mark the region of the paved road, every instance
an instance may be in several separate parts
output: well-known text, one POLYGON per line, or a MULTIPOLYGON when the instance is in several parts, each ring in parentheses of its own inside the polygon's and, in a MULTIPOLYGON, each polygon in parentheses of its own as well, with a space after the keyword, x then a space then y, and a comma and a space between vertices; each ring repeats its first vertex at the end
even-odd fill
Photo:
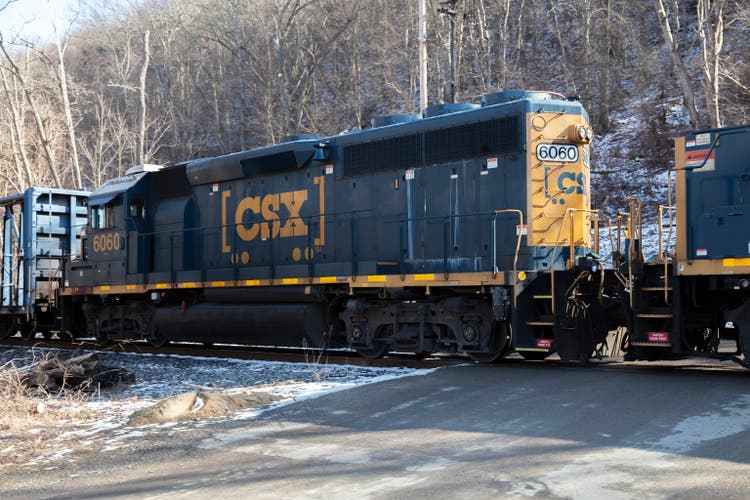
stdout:
POLYGON ((142 456, 89 462, 85 469, 51 471, 49 475, 39 474, 33 484, 0 495, 25 497, 66 496, 74 497, 201 498, 419 498, 564 497, 601 499, 682 497, 750 498, 750 373, 725 373, 655 369, 594 369, 516 363, 490 366, 460 366, 335 393, 266 412, 262 419, 213 425, 196 432, 187 440, 170 441, 142 456))

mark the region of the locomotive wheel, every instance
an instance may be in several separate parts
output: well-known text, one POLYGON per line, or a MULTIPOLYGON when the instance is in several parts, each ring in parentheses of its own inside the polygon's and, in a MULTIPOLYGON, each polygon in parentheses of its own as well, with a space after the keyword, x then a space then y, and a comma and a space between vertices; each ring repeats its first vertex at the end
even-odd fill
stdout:
POLYGON ((501 323, 495 327, 490 342, 490 350, 486 353, 466 353, 469 357, 469 358, 478 363, 492 363, 504 357, 508 353, 511 339, 511 334, 510 325, 507 323, 501 323))
POLYGON ((73 337, 69 331, 60 331, 58 334, 58 338, 63 342, 72 342, 73 338, 73 337))
POLYGON ((50 329, 46 328, 42 329, 40 329, 40 331, 42 334, 42 335, 45 340, 50 340, 52 337, 52 333, 50 329))
POLYGON ((100 333, 102 332, 98 329, 95 335, 96 343, 99 347, 100 347, 104 348, 109 346, 113 343, 111 339, 109 339, 106 333, 100 333))
POLYGON ((37 328, 36 321, 32 321, 29 322, 22 325, 21 330, 21 335, 23 339, 30 341, 36 339, 37 328))
POLYGON ((388 349, 388 344, 385 342, 377 342, 372 348, 358 347, 356 349, 357 353, 361 356, 366 359, 380 359, 387 353, 388 349))
POLYGON ((159 348, 163 347, 169 344, 170 342, 169 338, 164 337, 156 330, 154 333, 153 337, 149 338, 149 343, 152 347, 159 348))

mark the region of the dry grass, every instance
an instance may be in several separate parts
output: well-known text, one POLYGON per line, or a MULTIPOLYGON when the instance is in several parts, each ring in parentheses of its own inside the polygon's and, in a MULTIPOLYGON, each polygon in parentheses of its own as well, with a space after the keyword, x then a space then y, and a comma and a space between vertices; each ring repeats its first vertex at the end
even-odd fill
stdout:
POLYGON ((91 395, 79 390, 63 390, 56 394, 50 394, 42 388, 29 388, 24 381, 25 374, 33 364, 44 362, 49 355, 34 354, 31 360, 15 360, 0 366, 0 400, 3 404, 0 413, 0 470, 6 470, 32 462, 35 458, 50 455, 59 451, 61 444, 58 438, 62 433, 97 419, 99 415, 84 404, 91 395))

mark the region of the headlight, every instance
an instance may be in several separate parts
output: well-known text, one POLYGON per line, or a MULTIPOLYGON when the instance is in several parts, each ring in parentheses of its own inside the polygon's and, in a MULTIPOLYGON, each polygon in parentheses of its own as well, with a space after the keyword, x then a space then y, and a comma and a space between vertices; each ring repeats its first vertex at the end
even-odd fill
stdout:
POLYGON ((570 124, 567 131, 567 136, 569 140, 575 144, 583 144, 589 142, 593 136, 593 131, 588 127, 582 124, 570 124))

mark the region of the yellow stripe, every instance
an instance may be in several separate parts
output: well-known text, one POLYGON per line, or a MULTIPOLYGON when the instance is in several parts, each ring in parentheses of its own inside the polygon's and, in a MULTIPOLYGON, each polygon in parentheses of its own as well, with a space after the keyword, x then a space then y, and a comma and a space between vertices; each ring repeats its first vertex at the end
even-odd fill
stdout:
POLYGON ((419 281, 430 281, 435 280, 435 274, 415 274, 414 276, 414 280, 419 281))
POLYGON ((244 282, 245 286, 256 286, 260 285, 260 280, 245 280, 244 282))
POLYGON ((369 283, 370 282, 386 282, 386 275, 371 275, 367 277, 369 283))
POLYGON ((299 279, 297 278, 283 278, 282 280, 282 284, 297 284, 299 283, 299 279))
POLYGON ((210 282, 210 286, 215 287, 223 287, 227 284, 226 283, 225 281, 212 281, 214 282, 210 282))
POLYGON ((137 286, 133 284, 128 284, 127 286, 126 284, 126 289, 129 290, 136 290, 137 286))
POLYGON ((112 288, 108 285, 104 285, 99 287, 99 289, 102 291, 108 291, 112 288))
POLYGON ((177 287, 186 288, 193 288, 197 287, 197 283, 193 282, 185 282, 177 285, 179 286, 177 287))
POLYGON ((169 288, 169 285, 166 283, 159 283, 155 285, 156 290, 157 289, 164 289, 169 288))
POLYGON ((530 348, 518 347, 514 349, 517 351, 522 351, 541 352, 549 352, 550 350, 551 349, 541 348, 530 348))
POLYGON ((722 260, 725 267, 731 267, 750 266, 750 258, 726 258, 722 260))
POLYGON ((319 279, 320 283, 335 283, 337 282, 337 278, 334 276, 327 276, 323 277, 320 277, 319 279))

